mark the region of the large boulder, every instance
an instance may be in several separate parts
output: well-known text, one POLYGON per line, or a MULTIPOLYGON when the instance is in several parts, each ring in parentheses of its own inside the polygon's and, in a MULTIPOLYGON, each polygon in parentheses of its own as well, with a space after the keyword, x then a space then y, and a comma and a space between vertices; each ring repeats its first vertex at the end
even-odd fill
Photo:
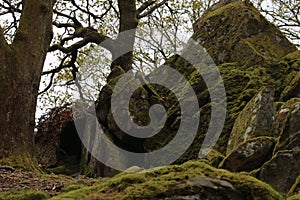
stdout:
POLYGON ((263 181, 268 183, 277 190, 284 193, 294 193, 288 190, 297 190, 297 182, 296 180, 300 173, 300 153, 299 149, 300 141, 300 128, 299 124, 300 116, 300 98, 293 98, 288 101, 282 104, 277 113, 274 122, 272 126, 272 132, 274 136, 278 137, 276 147, 275 145, 274 155, 271 160, 265 163, 261 168, 258 174, 258 178, 263 181), (291 189, 293 184, 294 184, 294 189, 291 189))

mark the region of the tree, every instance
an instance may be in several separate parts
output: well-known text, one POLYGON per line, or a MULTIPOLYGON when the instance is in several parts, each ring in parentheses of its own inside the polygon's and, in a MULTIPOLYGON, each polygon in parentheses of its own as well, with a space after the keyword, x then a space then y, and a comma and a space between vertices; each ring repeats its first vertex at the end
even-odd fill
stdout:
MULTIPOLYGON (((109 11, 113 10, 116 15, 119 22, 119 29, 117 33, 131 29, 135 29, 138 25, 139 19, 150 14, 156 9, 164 4, 166 0, 159 2, 151 0, 143 2, 132 0, 127 0, 109 1, 102 3, 103 8, 101 16, 93 14, 92 9, 99 12, 99 1, 85 0, 79 1, 71 0, 67 2, 71 5, 67 6, 65 1, 57 1, 51 0, 47 1, 37 0, 10 1, 4 0, 0 5, 2 17, 8 14, 13 15, 12 20, 4 21, 4 28, 0 28, 0 67, 1 75, 0 79, 1 83, 0 88, 0 114, 1 118, 0 129, 0 158, 2 163, 8 163, 30 169, 35 168, 32 150, 33 150, 33 141, 35 121, 35 112, 38 94, 40 79, 42 74, 54 74, 63 69, 70 68, 75 81, 77 68, 76 63, 79 49, 84 47, 91 43, 99 44, 109 37, 91 26, 94 24, 99 24, 99 20, 105 17, 109 11), (47 52, 52 52, 57 51, 62 52, 61 64, 53 70, 42 73, 43 67, 47 52), (59 42, 50 46, 52 38, 52 24, 57 28, 64 28, 67 34, 59 36, 59 42), (85 13, 89 20, 80 22, 80 20, 85 13), (74 43, 68 46, 68 42, 74 41, 74 39, 78 40, 74 43), (54 19, 52 23, 53 13, 55 13, 54 19), (78 16, 78 11, 82 14, 78 16)), ((132 66, 132 52, 129 52, 115 61, 111 66, 112 72, 115 65, 121 66, 127 72, 132 66)))
POLYGON ((26 0, 21 3, 22 9, 21 17, 13 39, 10 45, 7 41, 4 35, 3 28, 0 28, 0 82, 0 114, 1 118, 0 123, 0 135, 1 139, 0 146, 0 159, 6 158, 10 158, 14 164, 22 165, 26 168, 33 168, 32 156, 33 144, 33 133, 35 122, 34 118, 40 80, 44 62, 52 37, 52 17, 54 0, 45 1, 41 0, 26 0))

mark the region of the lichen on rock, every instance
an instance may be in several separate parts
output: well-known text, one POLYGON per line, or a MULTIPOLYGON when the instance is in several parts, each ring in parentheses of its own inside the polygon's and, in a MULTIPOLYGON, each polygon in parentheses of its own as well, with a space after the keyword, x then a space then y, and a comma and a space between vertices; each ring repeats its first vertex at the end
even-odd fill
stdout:
POLYGON ((275 106, 273 98, 274 98, 274 92, 272 88, 263 88, 251 99, 245 107, 240 113, 236 120, 231 133, 228 144, 227 149, 227 154, 234 150, 241 142, 245 142, 251 138, 262 136, 272 136, 271 129, 275 114, 275 106))
POLYGON ((251 171, 259 168, 260 167, 267 161, 271 158, 275 144, 275 138, 267 137, 258 137, 256 138, 250 139, 242 143, 225 158, 221 164, 220 167, 234 172, 245 171, 251 171))

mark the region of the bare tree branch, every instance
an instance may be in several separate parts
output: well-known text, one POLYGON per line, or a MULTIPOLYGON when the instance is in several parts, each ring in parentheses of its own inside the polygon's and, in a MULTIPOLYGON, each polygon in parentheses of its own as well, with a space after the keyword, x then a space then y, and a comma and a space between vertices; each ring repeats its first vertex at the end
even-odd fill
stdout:
MULTIPOLYGON (((104 15, 98 16, 95 14, 91 12, 90 13, 89 6, 89 1, 87 1, 86 8, 86 10, 82 8, 77 4, 75 0, 70 0, 71 3, 80 11, 84 13, 89 15, 89 17, 92 16, 95 20, 99 19, 102 20, 103 16, 104 15)), ((89 26, 90 24, 90 20, 88 20, 89 22, 89 26)))
POLYGON ((79 37, 83 38, 83 39, 68 47, 64 47, 60 44, 56 44, 50 47, 48 51, 50 52, 58 50, 62 51, 64 53, 69 53, 73 51, 83 47, 90 43, 100 44, 102 42, 107 39, 108 39, 108 37, 102 34, 97 32, 96 30, 89 28, 82 28, 77 31, 77 33, 75 30, 74 37, 81 38, 79 37))
POLYGON ((158 8, 165 4, 168 0, 163 0, 163 1, 157 4, 156 4, 150 8, 146 11, 138 14, 137 18, 140 19, 147 16, 151 14, 158 8))
POLYGON ((139 15, 140 14, 148 8, 148 7, 153 5, 154 3, 155 5, 156 0, 148 0, 148 1, 141 5, 140 8, 137 9, 137 14, 139 15))
POLYGON ((19 7, 21 6, 22 2, 22 1, 19 2, 15 5, 11 4, 11 2, 7 0, 4 0, 2 1, 8 5, 8 7, 6 7, 3 5, 0 6, 2 7, 9 10, 9 12, 16 12, 21 13, 21 9, 19 7))
POLYGON ((40 94, 44 93, 50 89, 53 83, 55 75, 64 69, 69 68, 73 69, 72 70, 72 74, 73 78, 72 80, 75 80, 76 78, 76 74, 78 71, 78 69, 75 64, 77 59, 78 53, 78 52, 79 51, 75 50, 69 54, 65 55, 61 61, 60 66, 56 68, 48 71, 43 72, 42 75, 46 75, 51 74, 50 80, 48 84, 45 89, 38 93, 40 94), (65 65, 66 60, 70 57, 71 57, 70 61, 66 64, 65 65))
POLYGON ((81 23, 78 21, 76 17, 73 17, 71 16, 58 11, 54 10, 54 13, 60 16, 64 17, 73 21, 74 23, 74 28, 78 28, 83 27, 81 23))

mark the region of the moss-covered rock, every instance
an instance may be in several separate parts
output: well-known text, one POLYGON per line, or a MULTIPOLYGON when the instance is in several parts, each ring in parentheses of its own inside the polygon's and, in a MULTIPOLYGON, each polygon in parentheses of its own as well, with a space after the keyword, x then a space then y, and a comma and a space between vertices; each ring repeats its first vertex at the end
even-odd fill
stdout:
POLYGON ((224 159, 225 158, 224 155, 223 155, 214 149, 212 149, 201 159, 207 160, 210 165, 217 168, 224 159))
POLYGON ((195 32, 193 38, 199 41, 207 50, 217 64, 229 62, 237 62, 242 66, 247 67, 257 65, 264 65, 280 59, 287 54, 296 50, 295 46, 289 42, 279 30, 279 29, 265 19, 254 6, 249 3, 249 1, 240 1, 236 2, 233 2, 207 13, 194 24, 195 32))
MULTIPOLYGON (((300 92, 299 94, 300 88, 300 72, 298 72, 298 73, 294 75, 292 79, 285 88, 283 92, 281 94, 281 100, 287 100, 291 98, 299 98, 300 96, 300 92)), ((300 62, 299 63, 300 65, 300 62)))
POLYGON ((204 196, 208 194, 211 194, 220 198, 224 199, 234 193, 240 195, 241 199, 271 199, 283 199, 282 196, 268 185, 248 175, 240 173, 232 173, 227 171, 214 168, 204 162, 198 161, 190 161, 181 165, 176 165, 149 170, 136 173, 128 173, 124 172, 119 174, 103 183, 95 185, 91 187, 87 187, 69 192, 52 198, 52 200, 81 199, 83 200, 94 199, 173 199, 177 196, 185 197, 193 195, 204 196), (190 189, 195 187, 195 190, 190 189), (214 194, 210 192, 215 192, 214 194))
MULTIPOLYGON (((278 136, 270 129, 275 109, 272 97, 278 102, 281 96, 289 97, 283 93, 285 87, 296 75, 300 68, 298 64, 298 53, 288 53, 296 51, 296 47, 290 43, 276 27, 270 23, 247 1, 237 1, 210 10, 195 23, 195 32, 192 38, 203 46, 214 60, 218 67, 224 82, 227 98, 226 118, 223 130, 214 150, 221 154, 208 160, 215 166, 226 152, 230 152, 242 142, 253 137, 262 136, 278 136), (265 91, 257 94, 261 88, 270 86, 274 89, 274 95, 265 91), (231 135, 231 142, 227 150, 228 141, 231 135), (289 55, 282 59, 287 53, 289 55)), ((129 104, 130 116, 135 123, 142 126, 149 124, 149 108, 153 105, 159 103, 167 110, 168 118, 165 125, 159 133, 147 139, 134 137, 126 133, 119 128, 114 119, 111 108, 111 96, 114 89, 127 90, 127 85, 123 84, 116 88, 116 84, 125 73, 121 67, 114 66, 107 83, 102 89, 98 99, 96 108, 98 119, 108 139, 121 148, 133 152, 150 152, 162 148, 174 138, 181 122, 180 106, 176 97, 169 88, 147 83, 147 78, 140 78, 139 74, 133 74, 132 78, 136 78, 142 83, 146 84, 135 91, 131 97, 129 104)), ((196 94, 200 109, 191 111, 201 114, 197 134, 189 149, 183 141, 182 145, 188 150, 174 163, 179 164, 192 159, 197 159, 211 120, 211 108, 210 94, 205 82, 198 70, 182 57, 177 54, 167 60, 165 64, 182 74, 189 82, 196 94)), ((82 170, 85 174, 103 176, 111 175, 112 170, 100 163, 84 149, 81 155, 81 162, 82 170)), ((119 161, 119 165, 126 165, 128 159, 123 157, 119 161)), ((102 145, 94 143, 99 137, 90 138, 90 145, 102 145)), ((120 157, 118 152, 113 152, 109 155, 105 155, 107 159, 116 154, 120 157)), ((145 162, 143 158, 135 163, 137 164, 145 162)), ((132 80, 128 80, 128 86, 132 84, 132 80)), ((126 112, 122 112, 122 107, 119 113, 126 115, 126 112)), ((169 79, 166 75, 163 79, 169 79)), ((127 129, 131 128, 129 123, 127 129)), ((206 73, 210 74, 208 69, 206 73)))
MULTIPOLYGON (((293 72, 288 76, 286 81, 287 81, 286 85, 280 96, 281 101, 286 101, 292 98, 295 98, 300 97, 299 91, 300 87, 300 83, 299 76, 300 76, 299 72, 293 72)), ((283 61, 293 68, 299 68, 300 64, 300 52, 299 50, 289 54, 284 57, 283 61)))

